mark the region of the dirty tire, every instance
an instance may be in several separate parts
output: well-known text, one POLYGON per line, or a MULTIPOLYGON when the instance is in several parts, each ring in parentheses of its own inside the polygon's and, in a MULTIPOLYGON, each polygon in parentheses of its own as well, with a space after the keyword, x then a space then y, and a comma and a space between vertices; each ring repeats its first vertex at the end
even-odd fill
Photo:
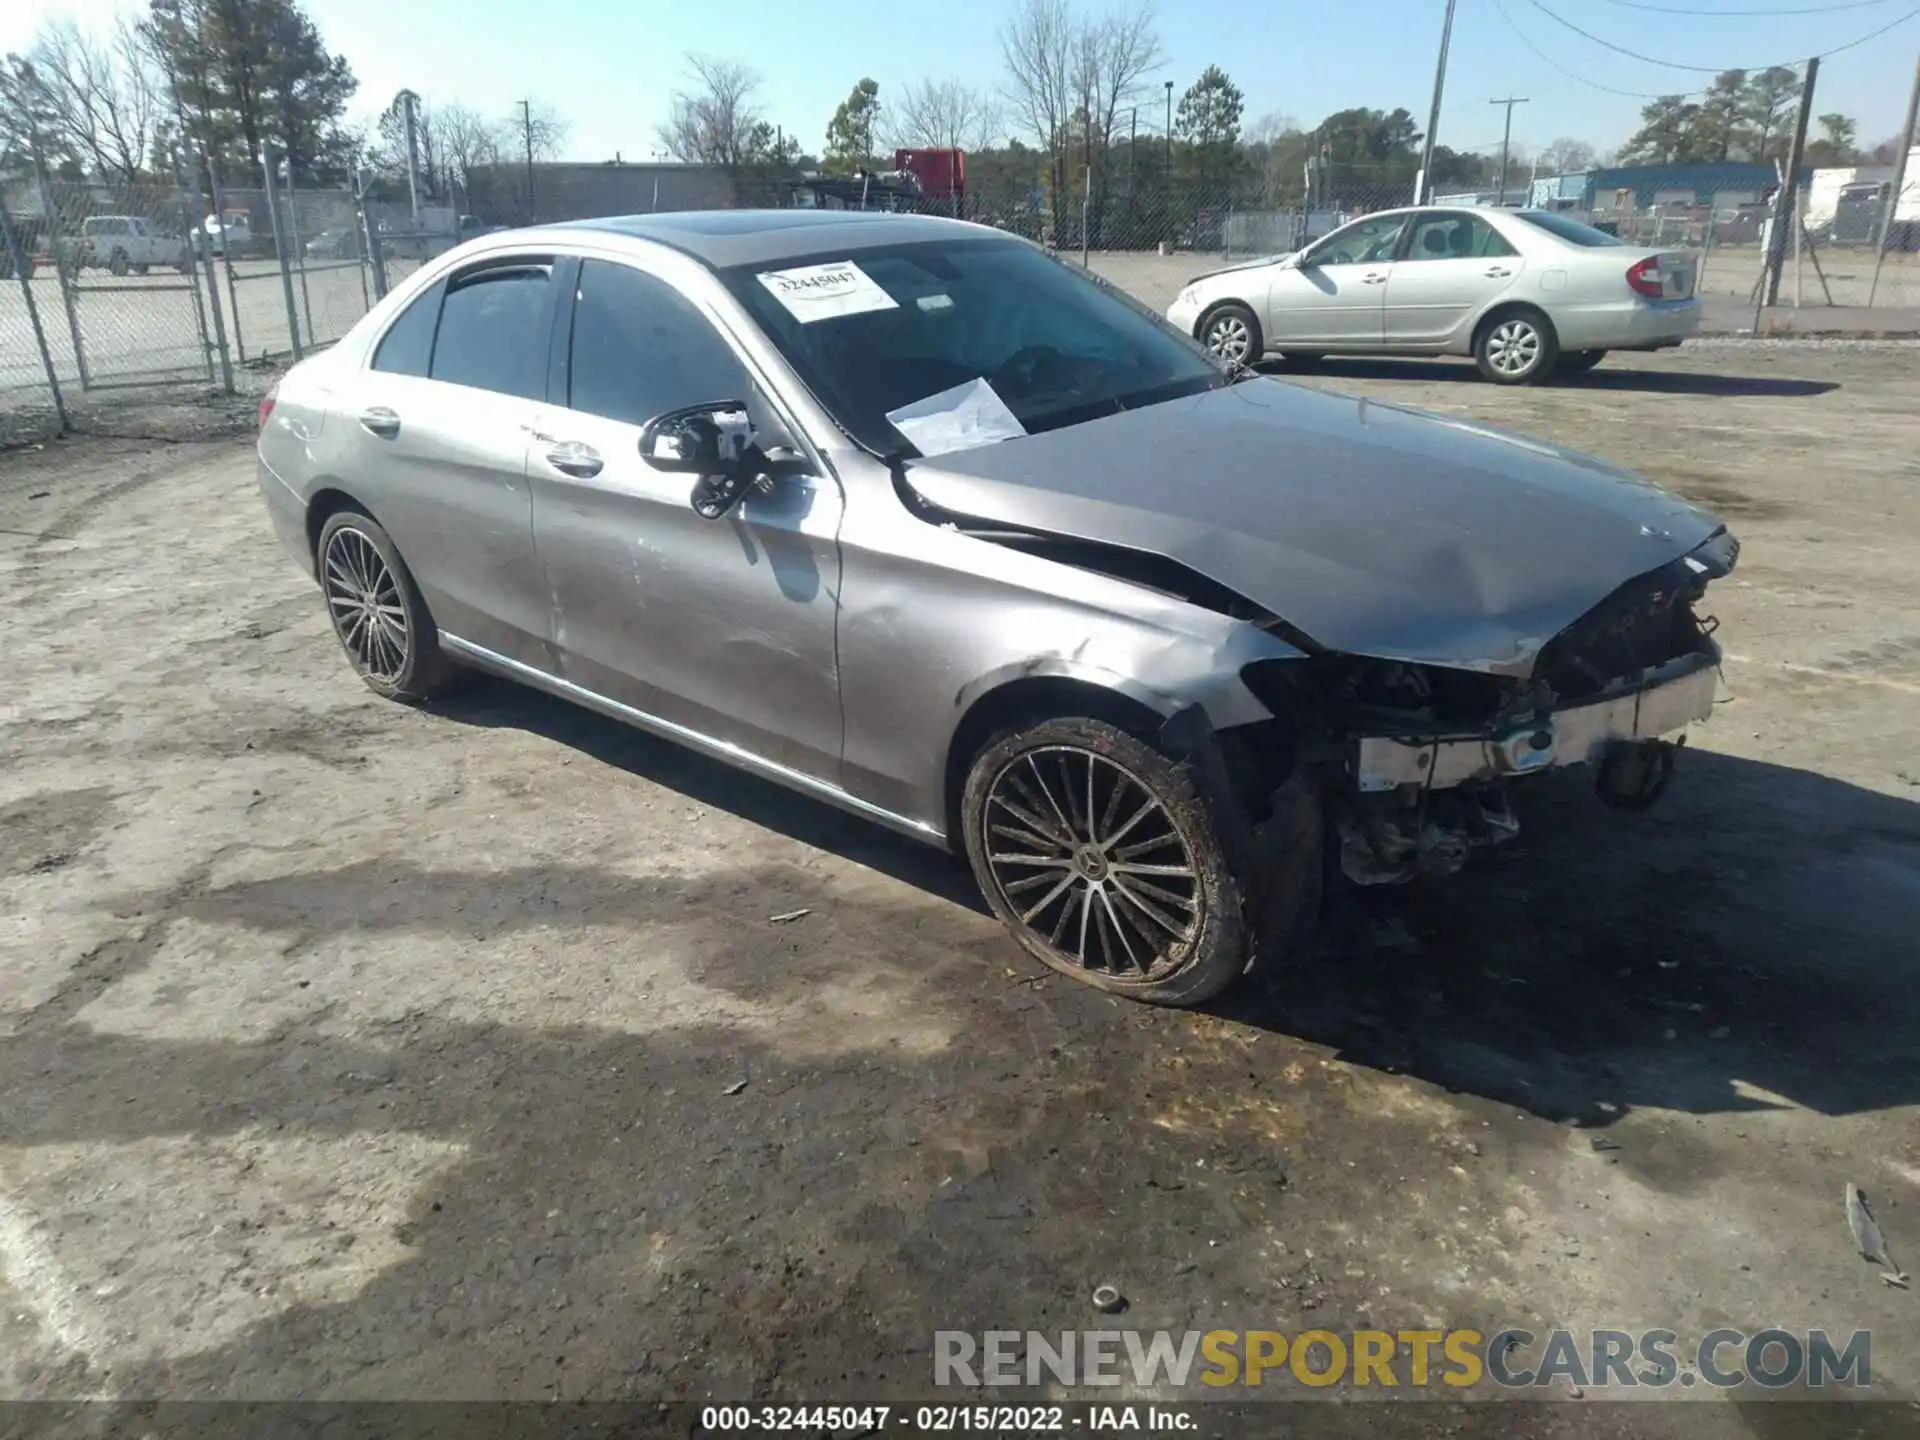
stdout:
POLYGON ((974 762, 964 788, 961 813, 966 849, 977 881, 992 910, 1032 956, 1072 979, 1130 998, 1168 1006, 1195 1006, 1223 992, 1247 970, 1251 944, 1242 884, 1223 845, 1218 823, 1188 770, 1146 740, 1100 720, 1075 716, 1028 724, 996 739, 974 762))
POLYGON ((110 273, 116 276, 123 276, 129 271, 129 258, 123 250, 115 249, 110 256, 108 266, 110 273))
POLYGON ((1536 383, 1553 374, 1560 354, 1556 334, 1548 318, 1538 310, 1525 308, 1500 312, 1483 323, 1474 340, 1474 358, 1482 376, 1496 384, 1517 385, 1536 383))
POLYGON ((400 554, 383 528, 363 512, 345 509, 328 518, 316 543, 316 565, 333 630, 354 669, 371 689, 384 697, 417 702, 445 693, 459 673, 440 649, 435 622, 400 554))
POLYGON ((1251 366, 1262 358, 1264 344, 1259 321, 1248 307, 1237 302, 1226 302, 1210 309, 1196 328, 1196 336, 1210 353, 1219 358, 1251 366))
POLYGON ((1584 373, 1593 369, 1602 361, 1607 353, 1604 349, 1563 352, 1558 361, 1558 367, 1561 373, 1566 374, 1584 373))

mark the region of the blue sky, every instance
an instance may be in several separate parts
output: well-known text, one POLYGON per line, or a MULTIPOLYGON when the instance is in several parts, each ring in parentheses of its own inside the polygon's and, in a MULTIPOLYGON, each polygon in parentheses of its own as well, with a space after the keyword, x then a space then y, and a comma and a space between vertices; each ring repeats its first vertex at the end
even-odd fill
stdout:
MULTIPOLYGON (((706 5, 657 0, 307 0, 307 10, 362 80, 359 110, 377 110, 403 86, 500 114, 528 94, 552 103, 571 119, 570 159, 647 158, 689 50, 726 55, 760 71, 765 113, 817 154, 832 109, 863 74, 879 80, 883 104, 891 88, 928 76, 994 86, 1001 71, 996 31, 1012 0, 730 0, 706 5)), ((1634 129, 1642 100, 1603 92, 1551 67, 1520 36, 1574 76, 1621 91, 1666 92, 1702 87, 1712 78, 1617 55, 1553 22, 1543 5, 1605 40, 1683 64, 1717 68, 1794 60, 1832 48, 1915 10, 1916 0, 1459 0, 1440 140, 1462 150, 1498 145, 1502 115, 1487 99, 1512 93, 1531 97, 1514 115, 1515 142, 1537 147, 1565 135, 1611 149, 1634 129), (1713 18, 1657 13, 1656 7, 1734 12, 1804 9, 1823 4, 1850 6, 1827 13, 1713 18)), ((1161 123, 1161 80, 1173 79, 1176 97, 1209 62, 1226 68, 1246 94, 1248 119, 1276 111, 1309 125, 1338 107, 1404 105, 1425 121, 1444 0, 1160 0, 1157 10, 1167 60, 1141 110, 1142 129, 1161 123)), ((1823 63, 1816 112, 1838 109, 1856 118, 1863 143, 1892 135, 1902 119, 1920 40, 1920 17, 1823 63)), ((11 0, 0 8, 0 49, 18 48, 46 16, 66 14, 96 25, 122 7, 112 0, 11 0)))

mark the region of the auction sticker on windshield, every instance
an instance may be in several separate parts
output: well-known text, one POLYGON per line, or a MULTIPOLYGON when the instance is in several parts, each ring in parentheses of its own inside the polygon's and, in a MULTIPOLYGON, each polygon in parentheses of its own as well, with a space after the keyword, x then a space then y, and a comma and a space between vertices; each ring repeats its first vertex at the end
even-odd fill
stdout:
POLYGON ((781 271, 761 272, 757 278, 802 324, 809 324, 828 319, 899 307, 897 302, 852 261, 841 261, 781 271))

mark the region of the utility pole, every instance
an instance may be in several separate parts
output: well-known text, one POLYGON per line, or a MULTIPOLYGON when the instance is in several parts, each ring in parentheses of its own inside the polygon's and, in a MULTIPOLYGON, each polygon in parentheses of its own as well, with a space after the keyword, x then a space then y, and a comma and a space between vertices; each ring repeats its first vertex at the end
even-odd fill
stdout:
POLYGON ((1423 143, 1421 166, 1416 182, 1415 204, 1425 204, 1431 193, 1430 175, 1437 131, 1441 110, 1451 33, 1456 9, 1456 0, 1447 0, 1436 66, 1436 72, 1428 125, 1423 143))
POLYGON ((1789 154, 1775 201, 1768 246, 1765 303, 1770 307, 1777 304, 1788 239, 1788 227, 1797 223, 1797 184, 1799 171, 1802 166, 1819 65, 1818 56, 1808 61, 1789 154))
POLYGON ((537 219, 533 140, 533 130, 531 122, 530 101, 523 99, 517 103, 522 111, 526 172, 528 188, 528 216, 530 224, 537 219))
POLYGON ((1915 83, 1911 92, 1904 125, 1898 141, 1891 186, 1883 204, 1875 264, 1868 301, 1869 307, 1873 305, 1881 270, 1905 183, 1909 153, 1916 141, 1916 126, 1920 124, 1920 61, 1916 61, 1915 83))
POLYGON ((1515 105, 1529 102, 1529 97, 1514 97, 1510 95, 1504 99, 1491 99, 1489 105, 1500 105, 1505 107, 1505 120, 1501 150, 1496 204, 1504 206, 1509 166, 1512 113, 1515 105))

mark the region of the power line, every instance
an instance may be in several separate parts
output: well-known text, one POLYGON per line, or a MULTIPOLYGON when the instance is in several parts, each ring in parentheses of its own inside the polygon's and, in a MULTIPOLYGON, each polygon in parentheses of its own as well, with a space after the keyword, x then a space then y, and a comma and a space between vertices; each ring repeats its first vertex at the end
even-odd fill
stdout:
MULTIPOLYGON (((1495 8, 1521 42, 1537 59, 1565 77, 1597 91, 1622 97, 1651 100, 1673 98, 1673 93, 1641 92, 1624 89, 1597 82, 1560 63, 1541 49, 1520 27, 1499 0, 1493 0, 1495 8)), ((1679 93, 1678 98, 1708 94, 1710 89, 1704 87, 1698 90, 1679 93)))
MULTIPOLYGON (((1665 60, 1629 49, 1595 35, 1563 17, 1538 0, 1526 0, 1537 10, 1565 28, 1602 47, 1645 63, 1695 73, 1716 74, 1735 69, 1757 71, 1772 68, 1788 68, 1798 62, 1792 60, 1776 62, 1768 65, 1726 66, 1699 66, 1665 60)), ((1920 7, 1916 7, 1884 25, 1860 37, 1818 53, 1818 58, 1827 58, 1873 40, 1920 14, 1920 7)))
POLYGON ((1603 0, 1603 2, 1625 8, 1660 14, 1714 18, 1758 17, 1763 18, 1778 16, 1783 17, 1834 13, 1874 7, 1886 4, 1892 0, 1845 0, 1841 3, 1782 9, 1722 9, 1712 10, 1651 4, 1638 0, 1603 0))

